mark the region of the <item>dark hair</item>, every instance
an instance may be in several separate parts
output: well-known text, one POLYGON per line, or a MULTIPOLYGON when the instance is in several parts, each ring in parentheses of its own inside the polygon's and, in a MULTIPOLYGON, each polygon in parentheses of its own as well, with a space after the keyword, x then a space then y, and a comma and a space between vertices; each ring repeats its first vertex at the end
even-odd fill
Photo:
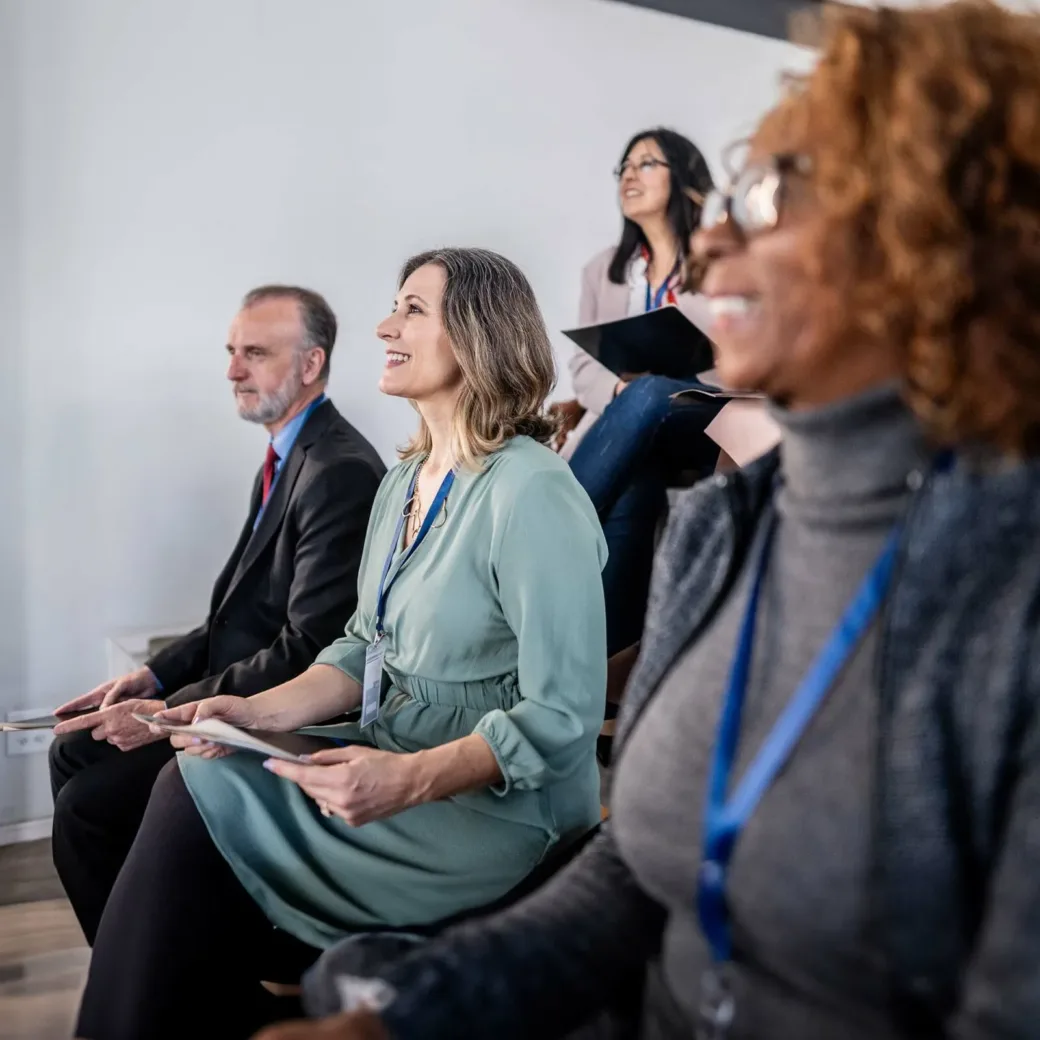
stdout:
POLYGON ((304 336, 300 349, 321 348, 325 356, 319 379, 327 380, 329 376, 331 355, 336 341, 338 326, 336 316, 323 296, 312 290, 290 285, 272 284, 255 288, 246 294, 242 302, 242 308, 248 308, 269 299, 293 299, 298 304, 304 336))
MULTIPOLYGON (((690 198, 683 189, 691 189, 705 197, 714 187, 710 171, 702 154, 692 142, 674 130, 660 127, 643 131, 633 136, 623 151, 621 161, 625 161, 638 142, 651 139, 657 144, 669 166, 671 186, 667 217, 679 242, 680 257, 685 261, 690 236, 699 223, 701 206, 690 198)), ((621 284, 625 281, 627 265, 639 247, 648 244, 641 228, 634 222, 625 217, 620 241, 609 266, 608 275, 612 282, 621 284)))

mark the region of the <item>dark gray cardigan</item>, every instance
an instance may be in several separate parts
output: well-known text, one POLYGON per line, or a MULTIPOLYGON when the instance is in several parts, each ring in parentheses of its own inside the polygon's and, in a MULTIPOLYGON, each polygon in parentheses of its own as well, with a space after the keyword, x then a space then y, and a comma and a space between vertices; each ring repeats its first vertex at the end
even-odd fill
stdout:
MULTIPOLYGON (((974 466, 963 458, 949 471, 922 476, 903 532, 899 563, 883 619, 877 668, 881 700, 875 884, 876 918, 890 961, 893 1006, 913 1037, 1022 1038, 1040 1036, 1040 662, 1036 629, 1040 598, 1040 465, 974 466)), ((636 886, 607 829, 573 864, 532 898, 490 921, 465 926, 408 957, 383 974, 398 995, 383 1016, 394 1037, 556 1037, 637 986, 660 940, 664 912, 636 886)), ((658 554, 642 651, 625 696, 618 759, 623 763, 625 741, 660 682, 730 591, 773 485, 779 458, 773 453, 742 472, 696 487, 679 501, 658 554)))

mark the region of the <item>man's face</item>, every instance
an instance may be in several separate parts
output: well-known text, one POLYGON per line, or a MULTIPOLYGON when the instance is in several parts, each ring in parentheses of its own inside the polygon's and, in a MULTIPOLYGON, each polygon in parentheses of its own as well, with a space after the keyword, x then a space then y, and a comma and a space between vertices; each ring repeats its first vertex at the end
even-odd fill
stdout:
POLYGON ((229 356, 228 379, 232 381, 238 413, 244 420, 269 425, 280 421, 300 395, 304 386, 305 357, 299 348, 305 336, 297 302, 290 298, 271 298, 257 303, 240 311, 232 323, 226 348, 229 356))

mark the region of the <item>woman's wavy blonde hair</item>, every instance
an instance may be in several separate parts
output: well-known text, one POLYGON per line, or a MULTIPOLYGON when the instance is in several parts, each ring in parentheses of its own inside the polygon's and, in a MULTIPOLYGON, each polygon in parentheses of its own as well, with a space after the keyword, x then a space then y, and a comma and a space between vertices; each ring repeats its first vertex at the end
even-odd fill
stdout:
MULTIPOLYGON (((544 403, 556 380, 555 361, 545 324, 529 282, 516 265, 493 251, 469 248, 444 248, 419 254, 406 261, 400 273, 399 288, 415 270, 432 263, 445 271, 446 282, 441 306, 443 325, 464 378, 453 419, 452 450, 457 464, 473 468, 515 436, 526 435, 542 443, 548 442, 555 430, 555 422, 543 413, 544 403)), ((399 454, 407 461, 429 453, 432 437, 424 420, 417 432, 399 454)))
POLYGON ((909 403, 939 444, 986 443, 1017 455, 1040 452, 1040 17, 1010 12, 987 0, 956 0, 940 7, 912 9, 831 7, 815 27, 822 54, 814 72, 792 80, 789 94, 762 125, 768 140, 807 141, 814 167, 813 180, 832 243, 841 243, 842 266, 852 263, 851 288, 842 303, 842 324, 868 341, 899 344, 909 403))

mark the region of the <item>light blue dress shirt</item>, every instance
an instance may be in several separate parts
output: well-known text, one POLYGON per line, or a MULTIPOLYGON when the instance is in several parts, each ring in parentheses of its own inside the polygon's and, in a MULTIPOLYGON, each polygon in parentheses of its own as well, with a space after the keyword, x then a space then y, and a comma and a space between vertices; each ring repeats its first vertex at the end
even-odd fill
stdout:
MULTIPOLYGON (((314 411, 328 398, 322 394, 305 409, 288 422, 284 427, 271 437, 270 442, 273 446, 277 457, 275 464, 275 474, 271 486, 269 497, 273 495, 284 461, 290 453, 301 430, 314 411)), ((253 527, 254 532, 262 519, 265 506, 262 504, 257 514, 253 527)))

